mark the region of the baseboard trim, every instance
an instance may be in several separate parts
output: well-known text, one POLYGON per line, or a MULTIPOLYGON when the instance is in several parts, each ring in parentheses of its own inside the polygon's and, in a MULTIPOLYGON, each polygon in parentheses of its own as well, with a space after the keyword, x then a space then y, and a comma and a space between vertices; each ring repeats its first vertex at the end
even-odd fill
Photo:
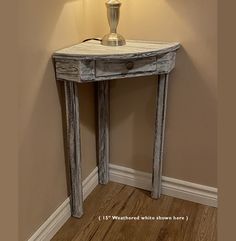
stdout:
MULTIPOLYGON (((40 227, 28 241, 50 241, 52 238, 71 216, 70 202, 70 198, 68 197, 56 210, 40 227)), ((85 200, 98 184, 98 171, 97 166, 91 173, 83 182, 83 194, 84 200, 85 200)))
MULTIPOLYGON (((210 206, 217 207, 217 188, 202 185, 163 176, 162 179, 162 193, 166 195, 210 206)), ((56 210, 35 233, 28 241, 50 241, 51 239, 71 216, 70 203, 70 198, 67 198, 56 210)), ((116 182, 123 184, 128 185, 146 190, 151 190, 151 183, 152 177, 150 173, 143 172, 139 171, 129 168, 112 164, 110 164, 110 168, 109 172, 110 176, 110 180, 116 182)), ((84 201, 98 184, 98 168, 96 167, 91 173, 83 182, 83 189, 84 201)))
POLYGON ((88 196, 94 189, 98 184, 98 168, 96 167, 83 182, 83 199, 85 200, 88 196))
MULTIPOLYGON (((162 179, 162 194, 194 202, 215 207, 217 207, 217 188, 202 185, 185 181, 163 176, 162 179)), ((110 180, 116 182, 132 186, 146 190, 151 190, 151 185, 152 177, 151 173, 142 172, 129 168, 121 166, 110 164, 110 180)))

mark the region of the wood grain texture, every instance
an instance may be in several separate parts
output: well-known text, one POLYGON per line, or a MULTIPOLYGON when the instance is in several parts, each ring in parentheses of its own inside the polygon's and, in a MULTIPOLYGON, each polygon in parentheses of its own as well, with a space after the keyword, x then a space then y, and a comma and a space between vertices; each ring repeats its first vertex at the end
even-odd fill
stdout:
POLYGON ((134 58, 138 56, 141 57, 148 57, 170 52, 175 51, 180 47, 180 44, 176 42, 172 43, 162 42, 147 41, 129 40, 126 41, 126 45, 114 47, 101 45, 99 41, 92 40, 82 43, 66 48, 59 50, 54 53, 54 57, 58 56, 69 57, 73 56, 81 59, 85 59, 112 58, 125 59, 130 58, 134 58))
POLYGON ((97 87, 98 105, 98 163, 99 183, 102 184, 107 184, 109 180, 109 82, 107 81, 103 81, 98 83, 97 87))
POLYGON ((99 182, 105 185, 109 180, 108 168, 109 158, 109 85, 108 80, 151 75, 161 75, 159 82, 156 121, 153 166, 153 184, 152 197, 156 198, 160 197, 163 150, 166 106, 168 75, 175 65, 176 51, 181 45, 178 43, 165 43, 145 41, 127 41, 127 45, 116 47, 111 47, 102 45, 98 42, 92 40, 55 52, 53 56, 55 65, 56 79, 66 81, 65 85, 68 129, 67 127, 69 158, 71 164, 72 184, 72 215, 79 218, 83 213, 82 206, 82 195, 80 157, 79 113, 78 94, 76 82, 82 83, 93 81, 98 81, 98 152, 99 182))
POLYGON ((71 57, 69 58, 60 56, 54 58, 55 64, 55 68, 56 76, 57 80, 65 80, 78 82, 82 83, 87 82, 109 80, 120 78, 129 78, 134 77, 156 75, 160 74, 169 73, 174 68, 175 64, 176 52, 170 52, 165 54, 148 57, 138 56, 140 57, 132 58, 120 59, 115 56, 110 56, 110 58, 98 59, 93 59, 79 60, 78 57, 71 57), (132 68, 127 67, 132 64, 132 68))
POLYGON ((154 149, 153 160, 153 164, 152 185, 152 197, 155 198, 160 198, 161 192, 161 186, 162 168, 163 156, 164 142, 165 122, 166 114, 167 102, 168 80, 168 76, 169 75, 166 74, 159 76, 158 81, 157 102, 156 104, 157 108, 156 112, 155 133, 154 149))
POLYGON ((151 72, 156 71, 157 67, 156 61, 156 57, 152 57, 148 58, 144 58, 133 60, 114 60, 112 61, 108 60, 104 60, 96 61, 96 77, 105 77, 117 75, 128 74, 128 73, 132 74, 146 72, 151 72))
POLYGON ((79 113, 79 104, 78 87, 76 83, 72 82, 66 82, 65 80, 64 84, 66 112, 67 134, 67 149, 68 157, 70 165, 71 183, 71 206, 72 216, 77 217, 81 217, 83 213, 83 194, 82 190, 81 167, 81 159, 80 136, 79 113))
POLYGON ((63 80, 74 81, 83 83, 84 82, 99 81, 115 79, 153 75, 168 73, 174 68, 175 62, 176 50, 180 47, 179 43, 158 43, 146 41, 128 41, 127 45, 116 47, 103 46, 98 42, 94 40, 83 43, 55 52, 53 56, 55 63, 55 69, 57 80, 63 80), (131 61, 133 64, 133 68, 127 68, 127 66, 131 61))
POLYGON ((85 213, 82 219, 78 219, 70 218, 67 222, 54 237, 52 241, 106 241, 196 241, 216 241, 216 219, 217 209, 199 204, 163 195, 160 199, 156 200, 149 197, 148 192, 128 186, 111 182, 107 185, 98 185, 85 202, 85 213), (184 220, 175 221, 171 220, 151 221, 119 221, 105 220, 99 221, 97 217, 106 215, 131 216, 139 216, 184 217, 188 216, 188 221, 184 220))
POLYGON ((57 61, 55 61, 55 70, 57 80, 63 80, 74 81, 79 79, 79 61, 75 59, 60 59, 57 61))

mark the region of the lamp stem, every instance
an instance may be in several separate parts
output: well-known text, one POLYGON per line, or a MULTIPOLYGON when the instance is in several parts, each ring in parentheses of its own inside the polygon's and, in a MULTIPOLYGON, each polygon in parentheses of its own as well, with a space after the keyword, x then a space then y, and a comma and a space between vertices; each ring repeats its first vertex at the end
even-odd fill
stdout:
POLYGON ((116 33, 117 31, 118 21, 119 23, 120 8, 121 4, 114 5, 113 3, 113 5, 106 3, 107 9, 107 16, 110 28, 110 32, 112 33, 116 33))
POLYGON ((124 37, 117 33, 117 28, 119 21, 120 12, 120 8, 121 4, 119 0, 109 0, 106 2, 107 12, 107 16, 110 28, 110 33, 104 36, 102 40, 102 44, 104 45, 111 46, 120 46, 125 44, 125 40, 124 37))

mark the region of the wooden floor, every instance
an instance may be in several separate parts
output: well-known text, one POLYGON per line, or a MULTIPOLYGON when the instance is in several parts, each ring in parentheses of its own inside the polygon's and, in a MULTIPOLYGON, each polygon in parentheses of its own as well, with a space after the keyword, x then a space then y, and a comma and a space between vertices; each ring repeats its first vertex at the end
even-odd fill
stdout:
POLYGON ((54 237, 52 241, 144 241, 216 241, 216 215, 218 209, 162 195, 159 200, 152 200, 149 192, 120 184, 110 182, 109 184, 97 186, 84 203, 84 216, 80 219, 70 218, 54 237), (109 216, 115 215, 121 217, 143 217, 147 216, 145 220, 122 220, 113 220, 109 216), (150 217, 172 217, 172 220, 146 220, 150 217), (184 217, 186 220, 173 220, 174 215, 176 217, 184 217), (98 221, 104 216, 108 216, 106 220, 98 221), (185 217, 188 216, 188 221, 185 217))

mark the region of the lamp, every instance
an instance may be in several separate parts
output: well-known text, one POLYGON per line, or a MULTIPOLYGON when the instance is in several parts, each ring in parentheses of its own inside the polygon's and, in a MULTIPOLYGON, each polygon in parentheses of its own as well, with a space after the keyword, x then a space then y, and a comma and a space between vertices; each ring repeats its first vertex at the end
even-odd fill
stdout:
POLYGON ((117 28, 119 20, 120 10, 121 2, 118 0, 109 0, 106 2, 107 12, 107 16, 110 28, 110 33, 105 35, 102 39, 102 45, 111 46, 119 46, 124 45, 126 44, 125 40, 123 36, 117 33, 117 28))

